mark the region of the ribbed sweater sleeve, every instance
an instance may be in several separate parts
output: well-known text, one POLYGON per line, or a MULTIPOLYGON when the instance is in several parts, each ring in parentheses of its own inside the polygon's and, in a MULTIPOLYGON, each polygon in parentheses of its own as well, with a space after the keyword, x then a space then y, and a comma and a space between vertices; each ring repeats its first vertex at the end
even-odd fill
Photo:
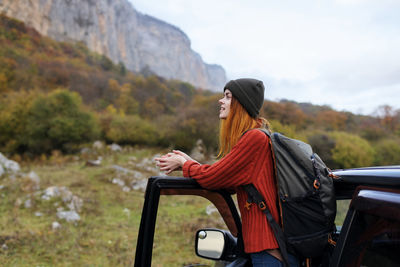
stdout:
POLYGON ((183 167, 183 175, 197 180, 197 181, 202 187, 210 189, 231 188, 250 183, 252 178, 255 163, 261 151, 265 150, 265 149, 268 144, 267 136, 262 132, 257 130, 251 130, 246 133, 225 157, 210 166, 206 164, 202 165, 193 161, 186 161, 183 167))
POLYGON ((277 198, 276 187, 274 177, 274 167, 269 142, 269 138, 262 132, 258 130, 251 130, 246 133, 225 157, 211 165, 202 165, 193 161, 186 161, 183 167, 183 176, 195 179, 202 187, 210 189, 229 188, 234 188, 237 194, 238 203, 242 219, 242 230, 245 249, 245 252, 250 253, 258 252, 267 249, 273 249, 278 247, 277 243, 272 230, 267 221, 266 217, 256 205, 251 205, 248 210, 245 206, 247 198, 247 194, 241 185, 252 183, 263 196, 270 211, 275 220, 278 221, 279 217, 277 207, 277 198))

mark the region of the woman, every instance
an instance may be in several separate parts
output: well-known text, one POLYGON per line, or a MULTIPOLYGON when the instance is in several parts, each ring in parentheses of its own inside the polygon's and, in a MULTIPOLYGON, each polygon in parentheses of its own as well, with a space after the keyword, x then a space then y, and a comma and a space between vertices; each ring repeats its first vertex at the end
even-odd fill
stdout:
MULTIPOLYGON (((268 127, 267 121, 258 115, 264 101, 264 86, 262 81, 247 78, 243 79, 232 80, 225 85, 223 98, 219 100, 220 107, 219 116, 221 120, 220 133, 220 145, 219 154, 220 160, 211 165, 202 165, 191 158, 183 152, 174 150, 173 152, 156 159, 161 170, 168 174, 176 170, 182 169, 184 176, 193 178, 203 187, 208 189, 233 188, 236 192, 242 219, 242 232, 245 248, 245 252, 251 255, 253 266, 282 266, 282 259, 277 242, 264 214, 260 211, 256 205, 246 206, 247 195, 242 186, 251 183, 261 192, 275 220, 278 221, 277 196, 274 178, 274 166, 268 137, 261 131, 254 128, 268 127)), ((291 265, 296 266, 298 261, 293 257, 289 257, 291 265)))

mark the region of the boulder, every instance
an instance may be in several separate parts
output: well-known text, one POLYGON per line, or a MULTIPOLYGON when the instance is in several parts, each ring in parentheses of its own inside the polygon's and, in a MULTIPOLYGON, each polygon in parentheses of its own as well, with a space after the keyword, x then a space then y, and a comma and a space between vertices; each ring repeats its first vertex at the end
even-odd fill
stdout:
POLYGON ((119 144, 114 143, 108 146, 111 151, 116 152, 121 152, 122 150, 121 146, 117 145, 119 144))
POLYGON ((38 175, 33 171, 29 172, 25 177, 31 182, 32 189, 35 190, 39 190, 40 188, 40 179, 38 175))
POLYGON ((56 213, 58 218, 66 220, 68 222, 75 222, 80 220, 80 218, 79 214, 75 211, 60 211, 56 213))
POLYGON ((57 230, 61 228, 61 224, 56 221, 55 221, 53 222, 52 223, 52 230, 57 230))
POLYGON ((2 165, 3 171, 7 172, 5 173, 16 174, 20 172, 20 167, 18 163, 12 160, 7 159, 1 152, 0 154, 0 165, 1 167, 2 165))
POLYGON ((206 150, 205 146, 202 140, 200 139, 196 141, 196 144, 192 150, 190 154, 191 157, 196 160, 200 162, 205 160, 206 150))
POLYGON ((98 157, 97 160, 87 160, 86 165, 87 166, 101 166, 102 161, 102 157, 98 157))
POLYGON ((100 150, 104 149, 104 145, 103 142, 102 142, 98 140, 94 142, 92 146, 92 148, 96 150, 100 150))

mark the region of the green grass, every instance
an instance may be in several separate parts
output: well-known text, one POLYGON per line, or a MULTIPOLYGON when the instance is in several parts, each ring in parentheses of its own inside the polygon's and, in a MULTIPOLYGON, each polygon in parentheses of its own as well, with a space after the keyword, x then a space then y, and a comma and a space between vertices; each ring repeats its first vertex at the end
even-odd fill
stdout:
MULTIPOLYGON (((138 191, 123 192, 120 186, 112 183, 114 176, 126 180, 129 175, 122 175, 110 167, 115 164, 122 167, 143 172, 143 176, 147 178, 158 173, 139 169, 134 163, 140 163, 143 158, 152 158, 158 151, 154 149, 132 149, 118 154, 108 153, 103 154, 103 164, 98 167, 85 167, 86 157, 66 157, 59 155, 44 161, 34 163, 30 162, 21 163, 22 172, 35 171, 40 178, 40 191, 52 186, 65 186, 75 195, 83 200, 83 207, 79 213, 81 220, 76 223, 69 223, 56 217, 56 205, 62 206, 60 198, 42 200, 23 177, 18 177, 14 180, 7 177, 0 178, 0 185, 5 186, 0 191, 0 247, 0 266, 133 266, 136 245, 144 197, 144 192, 138 191), (63 226, 57 230, 52 230, 52 224, 55 220, 63 226), (24 201, 30 197, 32 199, 30 208, 24 208, 24 201), (36 216, 34 212, 40 212, 43 216, 36 216)), ((183 266, 190 263, 213 263, 196 256, 194 252, 194 236, 197 228, 213 226, 223 228, 224 224, 216 213, 208 217, 205 211, 210 202, 200 197, 186 196, 161 196, 157 221, 153 255, 153 266, 183 266)))
POLYGON ((350 203, 351 200, 338 200, 337 203, 337 212, 336 216, 335 223, 337 226, 342 226, 346 215, 349 207, 350 203))
POLYGON ((161 196, 160 201, 160 209, 158 213, 154 243, 153 258, 153 266, 183 266, 195 263, 212 264, 212 262, 201 259, 194 255, 195 234, 197 230, 201 228, 214 227, 222 229, 227 229, 219 214, 215 213, 208 216, 205 211, 210 202, 198 196, 161 196))
MULTIPOLYGON (((112 183, 114 177, 128 179, 130 175, 122 175, 110 166, 117 165, 131 170, 142 171, 145 178, 158 174, 144 169, 139 165, 144 158, 151 158, 160 151, 153 149, 142 149, 138 148, 119 153, 104 153, 102 166, 96 167, 85 166, 87 156, 71 157, 57 155, 45 161, 21 163, 23 174, 33 170, 40 178, 40 191, 52 186, 65 186, 75 195, 83 200, 83 207, 79 213, 81 220, 76 223, 69 223, 56 217, 56 205, 62 206, 60 198, 44 200, 37 196, 26 179, 19 177, 14 180, 7 177, 0 178, 0 185, 4 186, 0 191, 0 266, 132 266, 134 261, 136 245, 144 197, 144 193, 140 191, 123 192, 120 186, 112 183), (30 195, 32 207, 26 209, 23 204, 30 195), (55 220, 63 226, 57 230, 52 230, 52 224, 55 220), (36 216, 34 212, 41 212, 43 216, 36 216)), ((217 213, 206 215, 206 207, 211 203, 199 196, 161 196, 155 232, 153 254, 153 266, 182 266, 197 263, 213 266, 213 262, 197 257, 194 252, 194 243, 195 233, 198 229, 208 227, 227 228, 217 213)), ((336 225, 342 225, 349 201, 339 201, 336 225)))

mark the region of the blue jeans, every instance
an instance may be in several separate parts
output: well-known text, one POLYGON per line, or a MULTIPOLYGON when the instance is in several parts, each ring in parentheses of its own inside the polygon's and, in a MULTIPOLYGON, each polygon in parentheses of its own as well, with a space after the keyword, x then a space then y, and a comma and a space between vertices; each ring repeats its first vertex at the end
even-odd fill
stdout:
MULTIPOLYGON (((253 266, 254 267, 283 267, 283 263, 273 256, 267 252, 265 251, 260 251, 262 252, 252 253, 250 254, 253 266)), ((290 254, 289 255, 289 259, 288 259, 290 267, 298 267, 299 265, 298 259, 294 256, 290 254)))

